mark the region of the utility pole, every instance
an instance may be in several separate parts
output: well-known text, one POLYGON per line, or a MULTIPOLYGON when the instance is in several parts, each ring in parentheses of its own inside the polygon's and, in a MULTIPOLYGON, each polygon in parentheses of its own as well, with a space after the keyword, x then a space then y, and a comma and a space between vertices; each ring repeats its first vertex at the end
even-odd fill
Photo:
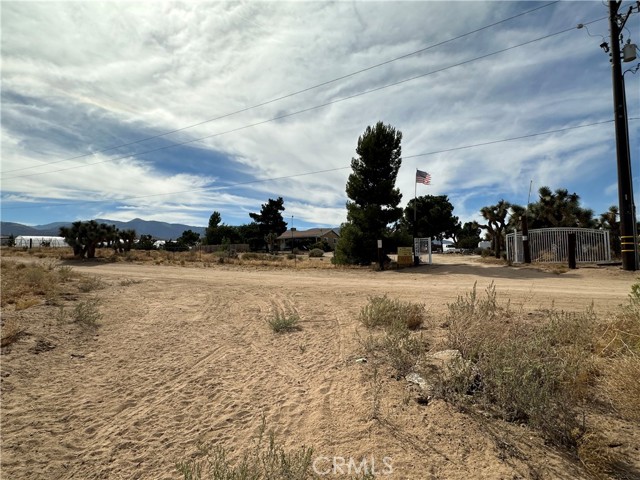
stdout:
POLYGON ((621 53, 620 46, 622 29, 632 11, 632 6, 625 16, 617 14, 622 0, 613 1, 609 0, 609 18, 611 39, 610 52, 612 68, 612 75, 617 159, 619 208, 620 212, 620 229, 622 268, 629 271, 635 271, 638 267, 637 262, 638 244, 635 209, 632 180, 628 129, 624 80, 621 65, 621 53))

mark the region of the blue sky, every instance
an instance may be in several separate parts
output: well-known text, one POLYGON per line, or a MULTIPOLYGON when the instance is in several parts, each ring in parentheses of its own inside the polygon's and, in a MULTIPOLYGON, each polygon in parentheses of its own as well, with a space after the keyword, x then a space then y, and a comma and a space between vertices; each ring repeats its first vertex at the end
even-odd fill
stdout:
MULTIPOLYGON (((532 181, 532 200, 538 187, 565 188, 580 195, 583 205, 599 214, 618 202, 610 61, 599 45, 608 38, 607 7, 598 1, 528 2, 200 2, 178 3, 122 2, 1 2, 2 53, 2 220, 32 225, 97 217, 125 221, 137 218, 205 226, 213 210, 220 211, 224 224, 245 224, 268 198, 285 198, 285 219, 298 227, 337 226, 347 218, 345 186, 358 138, 367 126, 382 120, 403 132, 403 162, 397 180, 405 204, 413 197, 416 167, 432 174, 432 186, 417 185, 418 194, 448 195, 461 221, 479 219, 479 209, 503 199, 524 205, 532 181), (375 68, 368 68, 535 9, 521 16, 375 68), (462 149, 457 148, 567 128, 562 132, 462 149), (368 70, 296 95, 288 95, 364 69, 368 70), (608 122, 582 128, 569 127, 608 122)), ((640 120, 629 121, 636 203, 640 194, 640 120)), ((640 74, 625 74, 629 118, 640 118, 640 74)), ((630 17, 624 36, 640 44, 640 14, 630 17)), ((622 12, 633 2, 624 2, 622 12)))

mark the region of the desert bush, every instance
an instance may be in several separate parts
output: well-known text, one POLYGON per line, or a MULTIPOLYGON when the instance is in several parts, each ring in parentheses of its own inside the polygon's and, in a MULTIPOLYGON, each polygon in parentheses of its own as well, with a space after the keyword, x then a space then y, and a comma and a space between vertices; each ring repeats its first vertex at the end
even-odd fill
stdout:
POLYGON ((602 358, 603 363, 600 382, 604 396, 608 398, 612 407, 622 418, 632 421, 640 421, 640 367, 640 282, 632 285, 628 303, 606 323, 601 327, 603 331, 599 337, 596 351, 602 358))
POLYGON ((299 324, 300 318, 298 311, 293 306, 286 308, 275 305, 273 307, 272 315, 266 320, 271 329, 275 333, 280 333, 293 331, 301 329, 300 328, 299 324))
POLYGON ((264 253, 250 252, 242 253, 241 260, 246 261, 256 260, 259 261, 278 262, 283 260, 283 258, 278 256, 264 253))
POLYGON ((502 326, 502 317, 509 317, 509 312, 498 304, 496 291, 493 282, 488 286, 485 292, 485 296, 478 296, 477 289, 477 283, 475 283, 471 291, 462 296, 458 296, 455 302, 448 304, 448 311, 444 325, 447 329, 447 348, 459 350, 464 358, 471 359, 477 357, 479 352, 485 342, 494 342, 507 332, 502 326))
POLYGON ((385 295, 382 296, 370 297, 368 304, 362 308, 359 317, 360 321, 368 328, 380 327, 391 328, 395 328, 398 324, 403 325, 409 329, 414 330, 418 328, 423 324, 425 315, 424 310, 424 305, 406 302, 396 299, 390 299, 385 295))
POLYGON ((404 376, 411 372, 415 367, 420 357, 425 354, 428 348, 428 344, 421 335, 412 334, 406 326, 402 323, 398 323, 395 327, 388 330, 379 342, 379 346, 388 363, 394 370, 397 376, 404 376))
POLYGON ((25 310, 33 306, 40 304, 41 302, 42 301, 37 298, 33 297, 26 297, 18 299, 15 303, 15 307, 16 311, 25 310))
POLYGON ((601 381, 603 393, 607 396, 610 403, 619 416, 627 420, 638 422, 640 421, 640 380, 640 357, 636 355, 625 355, 612 359, 608 359, 607 364, 603 368, 601 381))
POLYGON ((102 289, 106 287, 106 283, 97 277, 93 276, 94 277, 84 277, 78 284, 78 288, 81 292, 86 293, 96 290, 102 289))
POLYGON ((102 316, 98 308, 99 301, 96 299, 90 299, 78 302, 74 307, 71 313, 72 321, 86 327, 92 328, 98 326, 98 322, 101 320, 102 316))
POLYGON ((49 270, 44 266, 35 264, 31 265, 9 261, 2 261, 2 275, 0 275, 1 288, 2 294, 0 302, 1 306, 20 303, 22 309, 28 308, 27 303, 37 304, 33 300, 34 297, 43 296, 48 299, 55 297, 59 293, 58 280, 58 275, 56 271, 49 270))
POLYGON ((619 312, 611 317, 608 323, 604 324, 602 333, 598 341, 597 349, 600 355, 611 357, 622 354, 627 354, 640 355, 640 283, 635 283, 631 288, 628 303, 621 308, 619 312))
POLYGON ((16 341, 24 332, 16 319, 12 319, 5 321, 2 325, 0 339, 0 346, 4 348, 5 347, 10 345, 16 341))
POLYGON ((310 251, 308 255, 310 256, 308 257, 317 258, 322 257, 324 256, 324 252, 322 249, 316 248, 310 251))
POLYGON ((214 480, 308 480, 320 478, 313 472, 313 449, 303 446, 293 451, 287 451, 275 440, 275 435, 271 433, 265 438, 263 426, 260 431, 255 447, 241 456, 240 460, 234 464, 229 461, 227 449, 219 446, 212 448, 201 445, 195 458, 177 463, 176 468, 185 480, 200 480, 206 478, 214 480))
POLYGON ((474 403, 508 421, 522 422, 540 430, 546 438, 557 444, 574 447, 584 430, 578 414, 594 381, 595 371, 591 352, 597 321, 592 309, 577 314, 549 311, 545 319, 536 325, 511 317, 506 322, 503 316, 509 312, 497 304, 494 286, 490 286, 482 299, 477 297, 475 287, 473 291, 450 305, 447 320, 447 347, 459 350, 463 358, 454 371, 442 376, 436 389, 439 395, 455 403, 474 403))
POLYGON ((331 246, 330 245, 326 240, 322 240, 311 245, 310 246, 309 248, 314 249, 320 249, 324 251, 324 252, 328 252, 332 250, 331 246))
POLYGON ((64 265, 57 267, 57 270, 58 276, 61 282, 66 282, 72 279, 72 278, 76 276, 74 271, 72 267, 64 265))

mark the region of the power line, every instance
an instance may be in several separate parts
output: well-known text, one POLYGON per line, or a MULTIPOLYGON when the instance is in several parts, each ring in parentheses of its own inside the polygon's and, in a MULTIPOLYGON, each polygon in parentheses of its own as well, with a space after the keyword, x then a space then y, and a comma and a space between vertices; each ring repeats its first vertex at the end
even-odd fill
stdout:
MULTIPOLYGON (((178 191, 130 197, 120 199, 98 200, 91 200, 63 203, 55 203, 54 206, 64 206, 82 204, 105 203, 109 201, 120 202, 155 197, 188 193, 203 190, 217 191, 252 184, 295 178, 305 176, 322 174, 351 168, 351 166, 343 166, 334 168, 270 178, 250 180, 216 187, 207 186, 178 191)), ((430 152, 426 153, 404 156, 403 159, 420 157, 477 147, 517 140, 583 128, 610 123, 615 120, 602 121, 540 132, 497 140, 473 144, 430 152)), ((3 209, 9 210, 38 208, 42 208, 39 206, 30 205, 26 206, 3 207, 3 209)), ((640 117, 635 117, 628 120, 640 120, 640 117)))
MULTIPOLYGON (((318 109, 382 90, 418 79, 496 55, 568 32, 574 30, 575 26, 550 34, 516 45, 502 49, 467 60, 445 67, 408 78, 341 98, 293 112, 281 115, 265 120, 246 125, 229 130, 208 135, 194 139, 140 152, 111 159, 44 172, 34 173, 9 177, 5 177, 5 180, 35 176, 66 171, 129 158, 160 151, 201 141, 207 139, 239 131, 297 115, 318 109)), ((588 25, 605 19, 608 17, 603 17, 592 21, 583 23, 583 25, 588 25)))
MULTIPOLYGON (((534 12, 558 3, 561 0, 557 0, 526 11, 457 36, 420 49, 394 58, 356 71, 279 97, 212 118, 190 125, 172 130, 159 134, 147 137, 134 141, 100 149, 89 153, 41 164, 36 166, 24 167, 5 171, 5 173, 30 169, 65 162, 124 147, 134 145, 182 131, 235 115, 304 93, 351 77, 397 61, 449 43, 517 18, 534 12)), ((143 152, 138 154, 149 153, 143 152)))
MULTIPOLYGON (((538 136, 561 132, 603 124, 612 123, 614 120, 608 120, 593 123, 557 129, 551 130, 530 134, 514 137, 492 141, 457 147, 441 150, 407 156, 402 157, 405 159, 431 155, 448 152, 483 146, 489 145, 522 139, 530 138, 538 136)), ((636 120, 636 118, 632 118, 628 120, 636 120)))

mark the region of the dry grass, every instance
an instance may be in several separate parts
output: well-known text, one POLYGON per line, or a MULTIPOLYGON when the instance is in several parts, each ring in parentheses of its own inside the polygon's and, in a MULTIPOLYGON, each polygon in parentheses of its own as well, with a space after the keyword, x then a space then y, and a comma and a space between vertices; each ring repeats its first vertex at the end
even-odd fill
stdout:
POLYGON ((86 328, 94 328, 98 326, 102 316, 98 308, 99 303, 98 299, 93 298, 87 300, 78 302, 74 307, 71 313, 71 317, 72 321, 86 328))
POLYGON ((603 394, 609 399, 611 405, 620 416, 626 420, 640 422, 640 367, 640 283, 636 283, 632 288, 628 303, 608 322, 601 326, 602 332, 597 339, 596 346, 596 351, 602 357, 602 374, 599 380, 603 394))
POLYGON ((3 348, 12 344, 24 333, 24 329, 21 328, 19 322, 15 319, 10 319, 3 323, 1 330, 0 341, 0 346, 3 348))
POLYGON ((42 297, 48 299, 55 297, 59 292, 59 285, 60 279, 59 272, 55 269, 51 269, 41 265, 29 265, 22 263, 2 260, 2 273, 1 278, 2 296, 0 302, 0 306, 15 305, 19 309, 24 309, 36 304, 32 299, 42 297))
POLYGON ((386 295, 380 296, 370 297, 368 304, 361 309, 359 320, 368 328, 382 327, 385 328, 395 328, 399 325, 403 326, 411 330, 416 330, 424 323, 425 317, 425 312, 424 305, 408 302, 404 302, 397 299, 389 299, 386 295))
POLYGON ((81 292, 86 293, 96 290, 102 289, 106 287, 106 283, 97 277, 93 276, 89 277, 83 277, 78 284, 78 288, 81 292))
POLYGON ((612 478, 610 475, 615 466, 623 462, 623 458, 613 449, 609 447, 609 442, 603 434, 599 433, 589 432, 584 435, 578 440, 577 451, 579 459, 586 469, 594 478, 603 480, 612 478))
POLYGON ((640 422, 640 357, 636 355, 625 355, 608 360, 606 364, 602 369, 602 375, 600 381, 603 393, 608 399, 611 405, 621 418, 629 421, 640 422))
POLYGON ((608 399, 611 409, 609 414, 630 422, 639 422, 640 415, 640 289, 634 288, 628 304, 606 321, 600 320, 591 307, 580 313, 569 313, 550 310, 536 323, 499 304, 494 286, 490 286, 484 295, 478 295, 475 289, 450 304, 446 322, 446 347, 459 350, 462 354, 462 360, 451 366, 448 373, 437 378, 436 394, 451 402, 473 411, 477 408, 510 422, 524 423, 538 430, 552 443, 575 449, 582 463, 595 478, 603 478, 624 464, 624 459, 610 448, 605 432, 593 429, 588 420, 594 400, 608 399))
POLYGON ((36 297, 32 297, 25 297, 18 299, 15 303, 15 310, 18 311, 25 310, 33 306, 37 305, 41 303, 40 299, 36 297))
MULTIPOLYGON (((248 267, 274 269, 359 269, 363 267, 332 265, 330 257, 315 258, 311 259, 306 255, 272 255, 263 253, 247 252, 239 255, 231 252, 213 252, 209 253, 193 251, 183 252, 170 252, 162 250, 133 250, 123 253, 114 252, 113 250, 104 248, 96 250, 95 262, 119 262, 124 261, 129 263, 163 265, 173 265, 185 267, 194 267, 209 268, 220 265, 244 266, 248 267)), ((23 257, 32 257, 76 261, 70 249, 62 248, 36 248, 29 250, 25 250, 13 248, 1 248, 0 256, 23 257)))
POLYGON ((450 305, 447 320, 447 348, 459 350, 465 362, 451 375, 443 376, 444 383, 437 388, 441 396, 455 403, 476 404, 507 421, 525 423, 538 429, 553 443, 573 447, 583 431, 579 413, 594 378, 595 371, 591 357, 591 344, 595 330, 595 316, 590 309, 582 315, 551 311, 540 325, 532 325, 524 319, 515 317, 508 309, 499 305, 494 287, 490 286, 483 297, 477 296, 476 289, 450 305))
POLYGON ((176 468, 185 480, 199 480, 207 478, 217 480, 308 480, 321 478, 313 470, 313 449, 303 446, 293 451, 287 451, 277 442, 274 433, 265 434, 264 421, 253 448, 245 452, 237 462, 233 462, 228 459, 229 452, 221 447, 213 448, 201 445, 195 458, 177 463, 176 468))

